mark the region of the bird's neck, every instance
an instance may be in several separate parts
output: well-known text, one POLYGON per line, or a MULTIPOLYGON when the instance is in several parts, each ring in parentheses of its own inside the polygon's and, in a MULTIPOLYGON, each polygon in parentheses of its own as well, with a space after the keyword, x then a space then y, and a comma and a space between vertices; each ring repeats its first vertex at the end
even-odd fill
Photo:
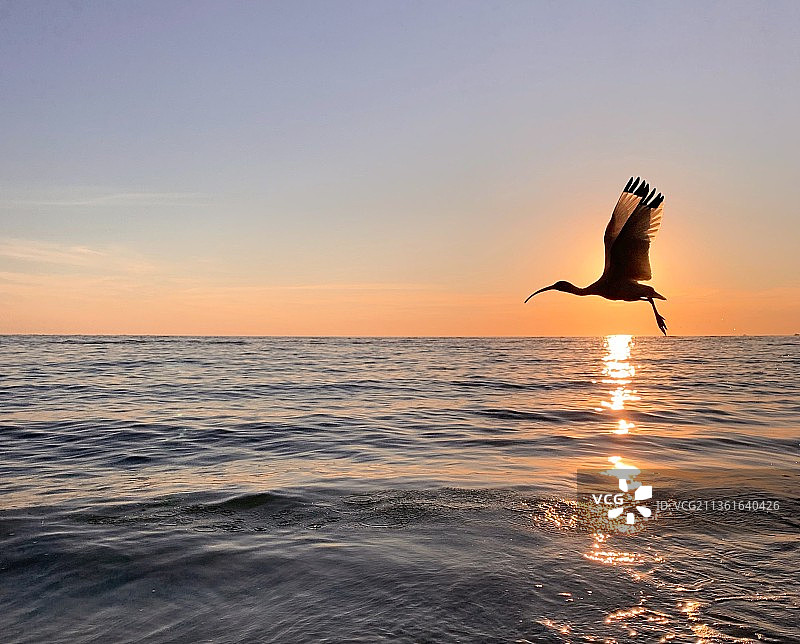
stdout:
POLYGON ((592 289, 592 285, 582 288, 568 282, 566 282, 557 289, 565 292, 581 296, 584 295, 590 295, 594 293, 592 289))

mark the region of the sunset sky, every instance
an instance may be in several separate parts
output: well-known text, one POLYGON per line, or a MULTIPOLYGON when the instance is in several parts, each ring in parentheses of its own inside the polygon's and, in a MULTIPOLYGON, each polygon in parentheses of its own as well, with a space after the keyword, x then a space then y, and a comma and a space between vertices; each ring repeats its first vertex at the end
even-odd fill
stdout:
POLYGON ((562 278, 586 286, 603 271, 602 234, 620 191, 631 175, 642 175, 666 194, 663 225, 651 252, 655 288, 669 299, 658 306, 674 334, 790 334, 800 332, 800 2, 390 2, 2 2, 0 11, 0 332, 309 335, 540 335, 659 334, 648 303, 617 303, 550 292, 522 305, 529 293, 562 278))

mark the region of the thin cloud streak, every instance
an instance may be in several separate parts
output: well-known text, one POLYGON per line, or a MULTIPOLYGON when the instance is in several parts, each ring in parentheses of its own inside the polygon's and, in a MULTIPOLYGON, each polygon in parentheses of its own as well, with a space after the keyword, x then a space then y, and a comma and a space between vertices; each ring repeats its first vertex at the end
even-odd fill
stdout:
MULTIPOLYGON (((385 282, 325 282, 286 284, 251 284, 221 283, 213 278, 205 279, 193 274, 192 265, 170 266, 161 262, 157 263, 142 255, 120 247, 90 247, 83 245, 67 245, 43 241, 0 237, 0 260, 47 265, 55 268, 40 270, 0 270, 0 282, 35 285, 41 287, 76 283, 77 276, 66 274, 57 268, 76 269, 85 277, 101 277, 106 279, 123 276, 129 278, 126 287, 149 290, 155 287, 172 291, 174 295, 192 298, 219 298, 256 297, 267 294, 317 292, 337 293, 428 292, 441 290, 441 286, 429 283, 385 282)), ((104 281, 91 280, 80 284, 100 286, 104 281)))
POLYGON ((256 294, 261 292, 282 291, 424 291, 439 290, 441 286, 430 284, 398 283, 316 283, 314 284, 275 285, 225 285, 199 286, 186 289, 187 294, 200 293, 204 295, 221 294, 256 294))
POLYGON ((72 198, 44 199, 12 199, 4 201, 6 205, 14 207, 81 207, 104 206, 139 206, 172 205, 176 206, 189 205, 196 205, 209 199, 211 195, 204 193, 161 192, 116 192, 118 193, 103 194, 95 196, 87 196, 83 195, 72 198))
POLYGON ((50 263, 75 266, 90 266, 106 256, 104 252, 81 246, 67 246, 60 244, 36 241, 8 238, 0 240, 0 257, 19 260, 50 263))
POLYGON ((9 238, 0 238, 0 258, 11 260, 82 268, 101 272, 111 271, 138 274, 154 272, 158 267, 155 263, 126 249, 114 248, 97 249, 81 245, 67 245, 44 241, 9 238))

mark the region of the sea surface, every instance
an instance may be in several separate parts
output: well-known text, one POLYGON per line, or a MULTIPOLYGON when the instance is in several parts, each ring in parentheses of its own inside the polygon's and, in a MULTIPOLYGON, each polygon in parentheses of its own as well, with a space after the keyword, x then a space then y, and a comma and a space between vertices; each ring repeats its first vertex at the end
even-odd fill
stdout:
POLYGON ((490 339, 255 338, 0 336, 0 641, 25 642, 800 642, 800 478, 800 337, 645 337, 490 339), (577 471, 603 471, 622 463, 640 471, 656 500, 756 498, 752 509, 653 512, 648 519, 632 506, 614 523, 603 506, 578 498, 577 471), (769 482, 763 489, 753 482, 761 472, 769 482))

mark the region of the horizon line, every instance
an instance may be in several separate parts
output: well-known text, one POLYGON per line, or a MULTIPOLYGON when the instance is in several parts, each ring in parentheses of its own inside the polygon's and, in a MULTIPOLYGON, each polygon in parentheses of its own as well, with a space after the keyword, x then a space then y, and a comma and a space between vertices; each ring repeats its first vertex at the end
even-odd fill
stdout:
MULTIPOLYGON (((650 337, 661 338, 661 334, 634 334, 618 333, 589 335, 585 334, 569 335, 356 335, 340 334, 302 335, 280 334, 176 334, 136 333, 44 333, 0 332, 0 337, 140 337, 163 338, 282 338, 315 339, 327 338, 338 339, 495 339, 535 339, 576 338, 601 338, 618 335, 629 335, 635 338, 645 338, 650 337)), ((671 334, 665 337, 672 338, 757 337, 799 337, 800 333, 789 334, 781 333, 772 333, 750 334, 705 334, 687 335, 671 334)))

